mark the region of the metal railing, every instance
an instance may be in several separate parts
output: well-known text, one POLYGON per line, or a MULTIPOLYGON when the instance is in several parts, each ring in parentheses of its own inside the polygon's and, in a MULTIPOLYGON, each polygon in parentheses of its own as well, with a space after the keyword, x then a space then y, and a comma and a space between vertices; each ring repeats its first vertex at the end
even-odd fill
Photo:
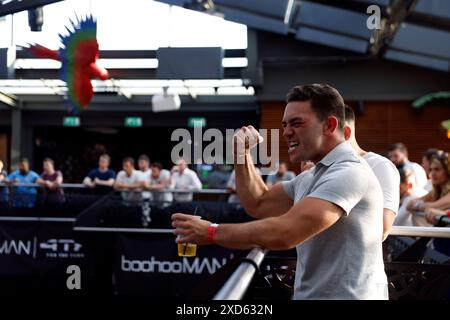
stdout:
MULTIPOLYGON (((425 237, 429 237, 450 238, 450 228, 442 227, 430 227, 408 226, 393 226, 389 234, 396 236, 406 236, 425 237)), ((436 223, 441 222, 445 224, 450 224, 450 217, 442 216, 435 216, 434 219, 436 223)), ((414 212, 413 214, 425 218, 426 216, 426 212, 414 212)))
MULTIPOLYGON (((2 182, 1 184, 0 182, 0 187, 43 187, 42 185, 35 183, 6 183, 2 182)), ((61 184, 57 187, 64 188, 85 188, 87 187, 83 184, 68 183, 65 183, 61 184)))
POLYGON ((426 237, 450 238, 450 228, 446 227, 419 227, 397 226, 393 226, 391 230, 390 235, 399 236, 405 236, 426 237))
POLYGON ((17 221, 26 222, 34 221, 47 222, 67 222, 74 223, 76 220, 76 218, 72 218, 54 217, 28 217, 4 216, 0 216, 0 222, 4 221, 13 222, 19 222, 17 221))
MULTIPOLYGON (((175 193, 191 193, 212 194, 223 194, 230 193, 225 189, 194 189, 190 190, 172 189, 147 189, 141 188, 143 189, 130 190, 136 192, 145 192, 168 193, 168 192, 175 193)), ((39 188, 44 186, 34 183, 5 183, 0 183, 0 187, 35 187, 39 188)), ((64 188, 76 188, 95 189, 95 187, 91 188, 83 184, 77 183, 64 183, 58 186, 64 188)), ((127 189, 124 190, 128 191, 127 189)))
POLYGON ((110 233, 108 232, 127 233, 141 233, 150 234, 154 233, 161 234, 174 234, 174 230, 172 229, 152 229, 130 228, 125 228, 103 227, 88 227, 76 226, 72 229, 75 231, 90 232, 105 232, 110 233))
POLYGON ((248 288, 256 272, 263 260, 267 252, 268 251, 258 248, 253 248, 248 254, 245 259, 242 260, 240 264, 213 298, 213 300, 241 300, 248 288))

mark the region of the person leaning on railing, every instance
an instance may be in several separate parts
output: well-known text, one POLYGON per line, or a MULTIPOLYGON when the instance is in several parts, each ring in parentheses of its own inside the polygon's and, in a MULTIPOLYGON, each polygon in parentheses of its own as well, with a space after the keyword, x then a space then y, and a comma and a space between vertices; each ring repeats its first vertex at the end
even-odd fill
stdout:
MULTIPOLYGON (((420 212, 421 211, 427 212, 428 221, 431 222, 431 216, 441 211, 430 210, 433 209, 445 210, 450 208, 450 161, 449 154, 445 152, 440 152, 433 157, 430 163, 430 174, 433 187, 433 190, 426 195, 416 200, 412 200, 408 205, 408 210, 420 212)), ((450 255, 450 239, 433 238, 433 244, 436 250, 445 254, 450 255)), ((435 220, 432 224, 436 224, 435 220)))
POLYGON ((187 162, 183 159, 179 159, 176 164, 172 169, 171 183, 174 189, 180 192, 174 192, 173 195, 174 200, 178 202, 189 202, 193 200, 193 195, 192 191, 201 190, 202 188, 202 184, 195 171, 192 170, 187 167, 187 162))
POLYGON ((51 203, 61 203, 65 202, 65 197, 63 189, 59 186, 63 183, 63 175, 61 171, 55 170, 54 165, 54 161, 49 158, 45 158, 43 162, 43 171, 40 178, 35 182, 44 188, 44 202, 51 203))
POLYGON ((422 212, 428 209, 445 209, 450 208, 450 163, 449 154, 445 152, 441 152, 432 158, 430 165, 430 174, 433 187, 432 191, 420 198, 411 201, 408 205, 407 209, 411 211, 422 212))
MULTIPOLYGON (((40 176, 35 172, 29 169, 29 162, 27 158, 22 158, 19 163, 19 170, 14 171, 9 175, 5 181, 5 183, 12 186, 16 184, 29 184, 36 183, 40 176)), ((20 207, 31 208, 35 206, 37 194, 37 189, 33 187, 16 186, 11 192, 12 207, 20 207)))
MULTIPOLYGON (((169 170, 163 168, 161 163, 156 162, 151 164, 151 173, 149 181, 146 181, 145 188, 146 190, 155 191, 161 191, 172 187, 171 174, 169 170)), ((156 202, 163 207, 169 206, 169 203, 173 201, 173 196, 171 192, 152 192, 152 199, 156 202)))
POLYGON ((141 192, 143 187, 145 186, 145 182, 142 177, 141 172, 135 169, 135 163, 134 159, 130 157, 125 157, 122 162, 122 168, 124 169, 117 174, 116 181, 113 188, 117 191, 121 191, 122 200, 125 205, 131 205, 133 206, 141 204, 142 200, 141 192))
POLYGON ((84 179, 83 182, 84 185, 90 188, 96 188, 96 191, 100 193, 106 193, 111 191, 114 185, 115 181, 115 172, 109 168, 110 162, 110 156, 106 154, 103 154, 99 157, 98 168, 92 169, 84 179))

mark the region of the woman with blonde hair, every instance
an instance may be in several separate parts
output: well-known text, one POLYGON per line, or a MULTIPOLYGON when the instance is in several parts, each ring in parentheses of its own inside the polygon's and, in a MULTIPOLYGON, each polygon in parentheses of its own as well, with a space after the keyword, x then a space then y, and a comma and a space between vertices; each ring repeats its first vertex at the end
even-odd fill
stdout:
POLYGON ((422 197, 411 201, 408 205, 408 210, 413 211, 419 211, 423 212, 427 209, 442 209, 442 210, 450 208, 450 161, 449 154, 445 152, 440 152, 433 156, 430 162, 430 175, 433 188, 429 193, 422 197))
MULTIPOLYGON (((450 209, 450 161, 449 154, 445 152, 440 152, 433 157, 430 163, 430 175, 433 188, 428 194, 418 199, 410 201, 408 205, 408 210, 413 211, 419 211, 426 212, 428 222, 434 222, 432 216, 440 214, 446 214, 446 210, 450 209)), ((450 239, 436 238, 433 241, 435 249, 445 254, 450 255, 450 239)))

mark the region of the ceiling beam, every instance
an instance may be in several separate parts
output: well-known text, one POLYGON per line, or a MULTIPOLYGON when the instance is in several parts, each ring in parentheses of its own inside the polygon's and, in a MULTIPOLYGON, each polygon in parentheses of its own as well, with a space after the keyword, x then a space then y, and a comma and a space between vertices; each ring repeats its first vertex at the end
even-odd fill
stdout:
POLYGON ((38 7, 44 6, 49 4, 61 1, 63 0, 24 0, 18 1, 20 0, 5 1, 0 0, 0 17, 31 9, 38 7))
POLYGON ((384 54, 399 28, 413 10, 419 0, 393 0, 392 4, 385 10, 389 17, 381 19, 381 29, 375 31, 374 35, 370 40, 370 47, 369 49, 372 56, 381 56, 384 54))

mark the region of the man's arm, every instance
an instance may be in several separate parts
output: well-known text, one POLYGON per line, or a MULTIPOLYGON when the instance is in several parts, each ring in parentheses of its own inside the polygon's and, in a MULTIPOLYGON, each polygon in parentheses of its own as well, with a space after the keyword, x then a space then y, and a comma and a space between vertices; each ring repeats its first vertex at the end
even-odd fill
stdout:
POLYGON ((255 218, 262 218, 274 216, 279 216, 287 212, 293 206, 293 200, 284 191, 281 184, 275 185, 269 189, 257 172, 250 154, 250 142, 243 142, 243 136, 250 135, 250 139, 258 140, 259 135, 253 127, 248 127, 243 127, 234 137, 234 154, 236 187, 238 196, 247 213, 255 218), (240 151, 237 149, 243 147, 246 149, 240 151))
MULTIPOLYGON (((332 226, 344 213, 343 209, 336 205, 328 201, 317 198, 307 197, 295 205, 285 214, 278 217, 273 217, 246 223, 236 224, 220 224, 216 231, 214 243, 225 247, 237 249, 249 249, 258 247, 270 250, 284 250, 292 248, 308 239, 332 226)), ((208 244, 207 235, 207 230, 211 222, 195 219, 191 215, 175 214, 171 217, 173 221, 172 226, 176 228, 175 234, 183 236, 177 242, 190 242, 200 244, 208 244)))
POLYGON ((386 239, 390 232, 394 221, 396 217, 396 215, 392 210, 384 208, 383 211, 383 236, 382 241, 386 240, 386 239))
POLYGON ((123 172, 119 172, 119 173, 116 178, 115 182, 113 186, 114 190, 119 191, 123 190, 125 185, 122 182, 122 175, 121 173, 123 172))
POLYGON ((41 186, 47 186, 47 180, 45 180, 41 177, 39 177, 36 182, 38 184, 41 186))
POLYGON ((92 179, 88 176, 86 176, 83 181, 83 183, 84 185, 89 187, 93 187, 95 186, 93 182, 92 183, 92 179))
POLYGON ((106 180, 101 180, 97 178, 95 181, 96 186, 97 185, 104 186, 108 186, 110 187, 114 185, 115 181, 113 178, 111 178, 105 181, 106 180))
POLYGON ((59 187, 62 183, 63 185, 63 176, 61 172, 58 172, 57 177, 53 183, 52 182, 52 187, 57 188, 55 187, 59 187))
POLYGON ((422 211, 426 208, 424 208, 424 204, 428 202, 428 203, 439 202, 437 201, 433 201, 433 194, 434 193, 430 192, 429 193, 419 198, 411 200, 408 204, 407 206, 407 210, 412 211, 422 211))
POLYGON ((447 193, 446 195, 435 201, 425 202, 422 205, 420 209, 423 211, 427 209, 441 209, 441 210, 450 208, 450 193, 447 193))
POLYGON ((381 187, 383 194, 383 233, 382 242, 386 239, 389 234, 399 208, 400 192, 399 188, 400 180, 400 176, 397 168, 388 160, 383 160, 371 167, 381 187))
POLYGON ((191 183, 188 187, 189 190, 201 190, 202 188, 202 184, 196 173, 193 171, 192 170, 190 177, 191 183))

